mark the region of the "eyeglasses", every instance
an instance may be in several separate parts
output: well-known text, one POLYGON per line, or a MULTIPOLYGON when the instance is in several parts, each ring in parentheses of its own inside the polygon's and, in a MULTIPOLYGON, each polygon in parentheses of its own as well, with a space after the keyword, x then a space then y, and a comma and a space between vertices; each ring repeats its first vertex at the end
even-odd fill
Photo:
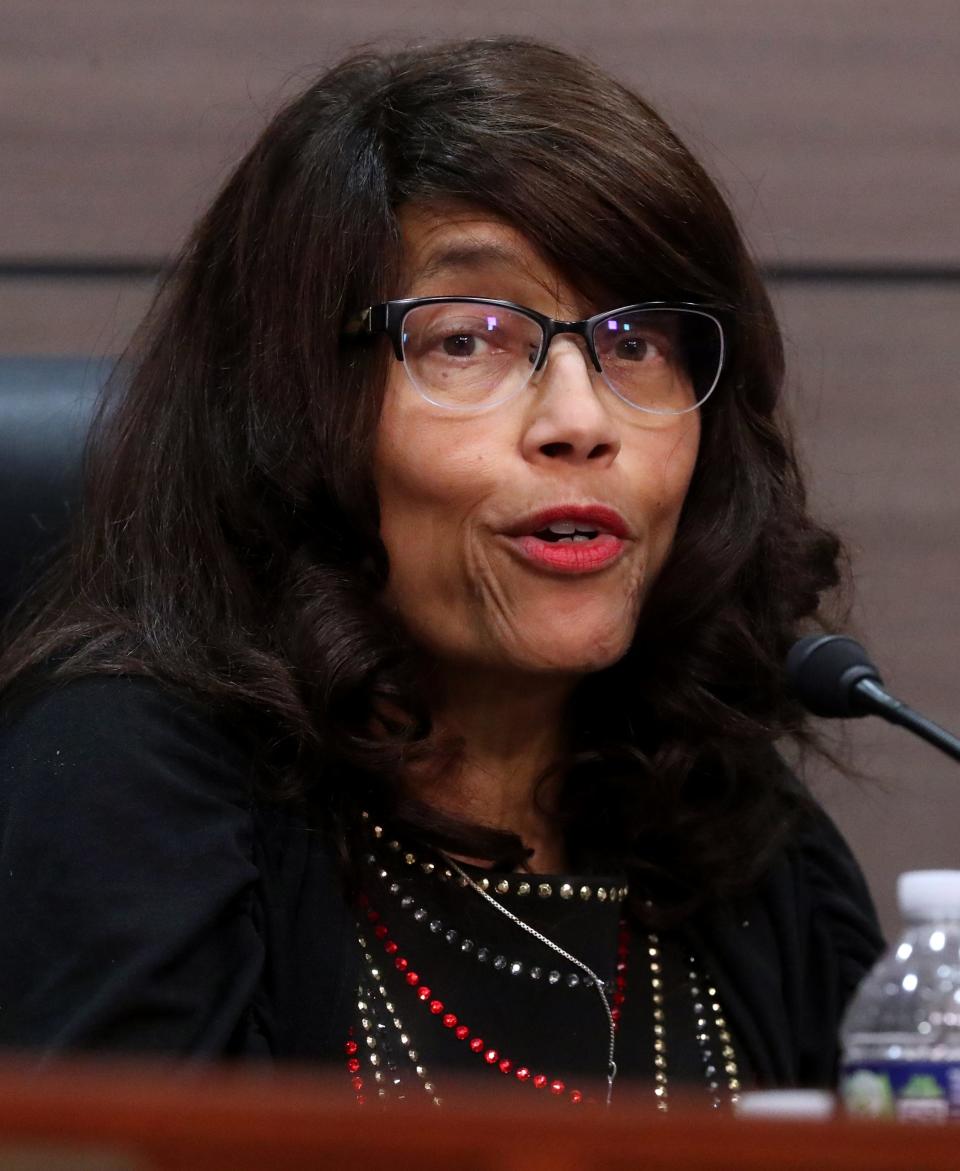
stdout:
POLYGON ((393 300, 365 309, 346 330, 348 336, 387 334, 415 389, 428 401, 447 410, 480 411, 504 402, 519 393, 544 366, 551 340, 560 333, 582 336, 591 362, 611 391, 632 408, 657 415, 681 415, 704 404, 718 383, 725 356, 724 330, 717 315, 692 303, 646 302, 607 311, 580 321, 556 320, 513 302, 472 297, 422 297, 393 300))

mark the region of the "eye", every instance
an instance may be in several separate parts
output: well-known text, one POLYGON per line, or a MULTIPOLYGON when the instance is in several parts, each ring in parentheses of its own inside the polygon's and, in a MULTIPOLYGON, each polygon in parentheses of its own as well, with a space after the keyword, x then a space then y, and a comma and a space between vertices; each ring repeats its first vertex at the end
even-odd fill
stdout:
POLYGON ((480 318, 458 314, 436 314, 432 320, 412 315, 405 340, 411 349, 427 357, 438 359, 450 359, 461 362, 486 358, 500 352, 509 346, 509 339, 500 321, 492 317, 480 318))
POLYGON ((615 356, 620 359, 635 361, 651 360, 656 358, 665 356, 652 339, 639 336, 618 338, 613 348, 615 356))
POLYGON ((445 354, 452 357, 473 357, 476 353, 481 342, 475 335, 468 333, 459 333, 444 337, 440 344, 445 354))

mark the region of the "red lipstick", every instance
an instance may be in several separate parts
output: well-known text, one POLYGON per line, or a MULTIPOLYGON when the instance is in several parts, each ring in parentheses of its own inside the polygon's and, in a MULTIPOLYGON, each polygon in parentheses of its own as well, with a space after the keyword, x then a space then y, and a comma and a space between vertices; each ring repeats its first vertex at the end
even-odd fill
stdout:
POLYGON ((596 572, 612 564, 622 555, 628 533, 626 522, 616 510, 602 505, 558 505, 525 517, 506 534, 511 543, 525 559, 545 569, 566 574, 582 574, 596 572))

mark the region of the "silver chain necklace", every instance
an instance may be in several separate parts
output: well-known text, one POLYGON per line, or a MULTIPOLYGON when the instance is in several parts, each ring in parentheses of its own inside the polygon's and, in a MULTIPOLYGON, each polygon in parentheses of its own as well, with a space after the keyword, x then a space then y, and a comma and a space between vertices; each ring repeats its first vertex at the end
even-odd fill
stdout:
POLYGON ((602 1004, 608 1021, 609 1037, 606 1105, 611 1105, 613 1088, 617 1072, 615 1057, 616 1028, 609 1002, 601 978, 587 965, 521 919, 505 907, 488 893, 455 862, 446 855, 447 863, 477 894, 504 916, 528 934, 572 964, 592 979, 602 1004))

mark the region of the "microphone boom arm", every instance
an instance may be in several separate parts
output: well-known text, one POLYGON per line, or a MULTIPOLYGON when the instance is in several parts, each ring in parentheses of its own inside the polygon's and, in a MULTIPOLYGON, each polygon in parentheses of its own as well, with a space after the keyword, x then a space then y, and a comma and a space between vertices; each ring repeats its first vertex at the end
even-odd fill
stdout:
POLYGON ((872 679, 864 678, 855 683, 852 690, 856 697, 858 707, 867 712, 878 715, 890 722, 906 728, 960 763, 960 739, 890 694, 872 679))

